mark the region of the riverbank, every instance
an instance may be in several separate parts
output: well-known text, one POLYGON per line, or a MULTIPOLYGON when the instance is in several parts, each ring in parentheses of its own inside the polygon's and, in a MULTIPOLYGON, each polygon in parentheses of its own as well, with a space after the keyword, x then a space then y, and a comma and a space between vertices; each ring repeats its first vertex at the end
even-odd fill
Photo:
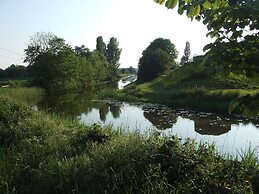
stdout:
MULTIPOLYGON (((176 108, 192 109, 192 110, 218 113, 223 114, 231 114, 252 117, 259 117, 259 85, 257 80, 252 83, 251 80, 242 78, 235 76, 225 79, 206 78, 202 79, 192 78, 184 79, 170 74, 167 76, 161 76, 153 81, 140 84, 134 83, 128 85, 123 91, 111 92, 107 91, 104 95, 106 97, 110 97, 124 101, 146 102, 164 104, 176 108)), ((177 72, 173 74, 176 74, 181 77, 177 72)))
POLYGON ((210 193, 255 193, 259 192, 258 183, 259 168, 257 159, 251 150, 241 154, 241 161, 233 157, 221 156, 217 154, 213 146, 202 143, 198 144, 191 140, 187 140, 183 143, 175 136, 164 138, 154 134, 146 137, 137 133, 130 133, 114 131, 111 127, 101 127, 97 125, 87 126, 79 124, 77 120, 69 119, 40 111, 34 111, 28 106, 23 105, 14 100, 0 97, 0 143, 0 181, 0 193, 103 193, 195 193, 199 192, 210 193))

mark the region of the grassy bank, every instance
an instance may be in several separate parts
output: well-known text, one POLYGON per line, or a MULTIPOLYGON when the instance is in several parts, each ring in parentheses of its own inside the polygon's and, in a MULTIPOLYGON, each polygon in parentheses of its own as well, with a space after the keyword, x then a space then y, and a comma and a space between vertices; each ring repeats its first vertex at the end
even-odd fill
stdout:
POLYGON ((164 138, 153 135, 145 137, 137 133, 133 134, 120 133, 113 130, 109 127, 103 128, 98 125, 88 126, 81 125, 75 120, 69 120, 64 118, 38 111, 34 111, 30 108, 15 101, 0 97, 0 193, 254 193, 259 192, 258 183, 259 166, 253 152, 243 153, 241 162, 234 158, 219 156, 211 145, 203 144, 198 144, 191 140, 187 140, 182 145, 176 136, 164 138))
POLYGON ((250 116, 254 117, 259 116, 259 82, 258 78, 245 78, 241 76, 237 76, 232 74, 227 77, 221 77, 217 76, 213 77, 205 75, 200 72, 199 68, 194 65, 194 67, 183 67, 172 72, 165 76, 161 76, 154 80, 153 81, 140 84, 132 84, 126 87, 124 91, 110 92, 106 92, 104 96, 107 97, 112 97, 120 100, 148 102, 164 104, 178 108, 192 109, 201 111, 216 112, 226 114, 237 114, 245 116, 250 116))

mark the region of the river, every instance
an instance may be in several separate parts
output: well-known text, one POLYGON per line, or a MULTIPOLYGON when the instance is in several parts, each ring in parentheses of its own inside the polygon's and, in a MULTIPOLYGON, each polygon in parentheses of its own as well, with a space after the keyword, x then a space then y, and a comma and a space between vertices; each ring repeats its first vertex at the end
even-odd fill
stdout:
MULTIPOLYGON (((132 103, 120 102, 109 100, 98 101, 93 99, 94 94, 88 91, 87 94, 77 94, 73 93, 49 97, 39 105, 44 109, 71 117, 77 118, 80 122, 87 125, 97 123, 103 126, 112 125, 115 130, 131 131, 132 132, 136 131, 143 134, 147 135, 151 132, 160 133, 161 136, 177 135, 183 139, 189 138, 194 139, 199 142, 215 143, 216 150, 222 154, 230 154, 235 156, 250 149, 255 150, 255 154, 259 156, 259 119, 250 119, 231 116, 224 116, 211 113, 188 111, 189 110, 173 109, 166 106, 154 104, 132 103)), ((119 85, 121 88, 129 82, 120 80, 119 85)))

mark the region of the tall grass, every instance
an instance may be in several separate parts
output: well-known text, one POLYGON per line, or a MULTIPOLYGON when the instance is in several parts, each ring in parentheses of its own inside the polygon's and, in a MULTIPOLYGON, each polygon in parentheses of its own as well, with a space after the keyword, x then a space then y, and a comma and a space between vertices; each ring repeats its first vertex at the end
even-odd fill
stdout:
POLYGON ((40 88, 34 87, 30 88, 24 87, 20 87, 16 88, 0 88, 0 97, 4 97, 16 100, 16 101, 25 103, 30 105, 34 105, 42 99, 44 95, 44 90, 40 88))
POLYGON ((259 171, 259 167, 254 154, 245 154, 241 161, 224 157, 218 155, 213 146, 202 143, 198 144, 192 140, 187 140, 183 143, 175 136, 163 138, 156 135, 145 137, 139 134, 120 134, 109 127, 104 129, 98 125, 86 126, 80 124, 75 120, 68 120, 56 115, 52 115, 39 111, 35 112, 31 109, 12 100, 0 98, 0 193, 249 193, 258 192, 255 183, 259 171))

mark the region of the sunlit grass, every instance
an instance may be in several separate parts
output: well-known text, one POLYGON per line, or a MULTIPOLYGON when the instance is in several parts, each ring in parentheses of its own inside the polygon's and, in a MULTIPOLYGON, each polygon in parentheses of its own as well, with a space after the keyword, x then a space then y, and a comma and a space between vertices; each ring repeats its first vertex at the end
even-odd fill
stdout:
POLYGON ((34 105, 42 99, 44 95, 44 90, 40 88, 34 87, 29 88, 25 87, 19 87, 17 88, 0 88, 0 97, 4 97, 16 100, 17 101, 32 105, 34 105))
MULTIPOLYGON (((255 117, 259 116, 259 78, 255 77, 251 78, 236 75, 231 73, 229 76, 211 75, 206 74, 200 64, 189 64, 167 73, 167 75, 163 75, 152 81, 140 84, 138 83, 132 84, 124 89, 124 94, 123 99, 135 99, 135 101, 150 102, 164 104, 178 108, 183 108, 192 109, 200 111, 216 112, 226 114, 236 114, 255 117)), ((120 100, 122 99, 114 95, 114 97, 120 100)))

